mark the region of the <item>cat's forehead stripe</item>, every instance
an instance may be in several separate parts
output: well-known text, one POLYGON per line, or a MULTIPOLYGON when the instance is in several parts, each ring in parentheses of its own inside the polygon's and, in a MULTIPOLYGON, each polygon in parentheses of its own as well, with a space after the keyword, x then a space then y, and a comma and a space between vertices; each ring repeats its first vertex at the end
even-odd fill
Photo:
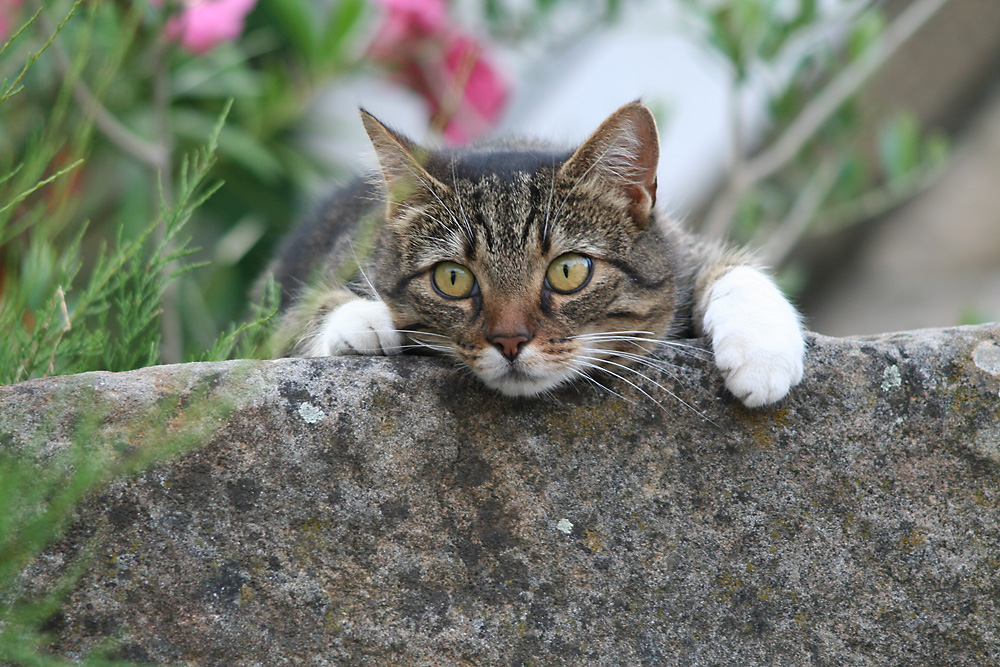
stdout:
MULTIPOLYGON (((439 165, 439 178, 446 182, 451 182, 452 177, 464 180, 475 181, 490 177, 495 178, 502 182, 524 182, 542 169, 550 169, 569 158, 570 152, 554 151, 540 149, 536 150, 494 151, 481 149, 457 153, 446 157, 445 165, 439 165)), ((428 164, 428 169, 433 169, 436 165, 428 164)))
POLYGON ((530 182, 526 177, 510 181, 503 181, 494 175, 487 175, 477 181, 457 181, 453 187, 455 206, 470 223, 472 232, 471 246, 468 250, 469 257, 476 256, 479 250, 494 253, 508 251, 522 251, 527 247, 534 228, 537 212, 528 193, 530 182))

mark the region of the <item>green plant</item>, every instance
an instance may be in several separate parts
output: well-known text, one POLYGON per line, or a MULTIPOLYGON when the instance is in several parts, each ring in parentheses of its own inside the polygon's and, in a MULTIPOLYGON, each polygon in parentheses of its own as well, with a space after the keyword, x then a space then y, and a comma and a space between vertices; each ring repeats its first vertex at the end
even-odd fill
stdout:
POLYGON ((876 153, 863 146, 855 96, 860 88, 947 0, 916 0, 888 25, 873 3, 863 0, 854 3, 846 38, 838 49, 826 47, 822 41, 804 45, 804 38, 828 21, 814 0, 789 5, 768 0, 731 0, 720 4, 689 0, 688 5, 702 23, 706 43, 730 69, 732 79, 731 116, 732 157, 723 188, 702 219, 702 228, 709 235, 734 237, 761 248, 766 259, 777 266, 786 265, 797 242, 810 233, 820 233, 868 219, 926 186, 938 174, 948 152, 943 135, 923 133, 911 115, 902 113, 883 124, 876 153), (771 98, 770 115, 774 127, 760 146, 749 147, 740 100, 755 73, 763 68, 787 68, 791 73, 783 87, 771 98))
MULTIPOLYGON (((329 20, 323 46, 306 64, 288 44, 296 37, 255 18, 242 41, 224 43, 206 53, 190 53, 182 42, 167 38, 173 4, 56 1, 38 7, 0 49, 0 107, 4 121, 0 128, 0 325, 9 333, 0 344, 0 382, 8 383, 42 375, 100 369, 123 370, 153 363, 215 357, 236 347, 216 340, 227 325, 247 339, 256 327, 228 324, 243 317, 250 283, 262 267, 269 245, 268 233, 278 233, 295 214, 291 210, 306 181, 317 178, 322 168, 288 147, 288 133, 309 102, 312 80, 349 68, 351 38, 362 12, 361 2, 343 3, 329 20), (212 156, 185 163, 208 140, 212 156), (197 245, 209 247, 195 259, 190 256, 197 245), (229 187, 205 186, 227 180, 229 187), (216 127, 221 114, 228 122, 216 127)), ((260 13, 294 5, 306 8, 310 3, 263 1, 260 13)))
MULTIPOLYGON (((228 106, 210 135, 208 147, 181 162, 174 204, 163 203, 159 216, 133 239, 124 240, 122 228, 110 249, 101 245, 89 270, 89 277, 77 293, 72 290, 81 263, 76 259, 83 236, 81 229, 60 254, 44 228, 28 227, 30 242, 36 244, 23 266, 20 283, 5 291, 0 306, 0 326, 9 333, 0 341, 0 382, 11 383, 39 375, 97 369, 126 370, 154 364, 159 358, 161 300, 170 282, 194 267, 179 261, 193 253, 177 236, 196 208, 203 204, 219 186, 204 188, 228 106), (44 260, 30 261, 35 257, 54 257, 58 260, 38 266, 44 260), (26 318, 25 312, 38 314, 26 318)), ((45 181, 40 181, 14 199, 13 204, 67 172, 63 170, 45 181)))
MULTIPOLYGON (((0 383, 11 383, 34 377, 98 369, 126 370, 163 361, 161 341, 170 334, 179 308, 173 285, 206 262, 190 263, 190 239, 180 236, 185 224, 220 186, 206 184, 217 165, 221 141, 228 136, 223 121, 231 112, 232 100, 220 106, 214 119, 197 138, 208 146, 174 162, 166 141, 158 145, 142 139, 112 115, 100 100, 110 96, 135 48, 136 37, 148 17, 141 3, 126 11, 104 3, 75 3, 37 10, 0 50, 0 72, 15 71, 0 90, 5 132, 0 133, 0 193, 0 325, 6 334, 0 341, 0 383), (114 177, 118 210, 108 207, 108 194, 101 190, 109 159, 115 173, 125 174, 124 183, 114 177), (148 178, 133 168, 121 160, 144 162, 149 170, 148 178), (31 45, 34 32, 47 35, 37 47, 31 45), (103 57, 93 55, 95 43, 106 46, 103 57), (57 24, 49 19, 61 8, 65 13, 57 24), (100 215, 99 223, 91 224, 85 214, 100 215), (12 68, 20 55, 23 65, 12 68)), ((233 345, 213 345, 216 356, 233 345)), ((265 327, 267 318, 258 318, 258 327, 265 327)))

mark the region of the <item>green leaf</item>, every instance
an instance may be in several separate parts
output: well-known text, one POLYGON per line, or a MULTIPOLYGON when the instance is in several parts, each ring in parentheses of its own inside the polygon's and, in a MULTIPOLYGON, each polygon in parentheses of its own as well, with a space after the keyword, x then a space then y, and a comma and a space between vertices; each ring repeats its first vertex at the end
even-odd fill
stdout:
POLYGON ((341 60, 347 39, 358 27, 365 12, 366 4, 365 0, 342 0, 332 9, 319 44, 319 60, 325 64, 335 64, 341 60))
POLYGON ((923 150, 923 155, 926 167, 934 167, 940 165, 950 156, 950 143, 946 135, 942 132, 934 132, 925 138, 923 150))
POLYGON ((868 50, 872 45, 879 40, 885 30, 885 18, 881 12, 872 10, 865 12, 858 17, 848 37, 846 44, 846 53, 851 60, 855 60, 868 50))
POLYGON ((0 207, 0 214, 15 206, 26 199, 33 193, 83 164, 84 160, 81 158, 49 177, 34 184, 32 187, 17 195, 0 207))
MULTIPOLYGON (((218 139, 218 151, 220 155, 240 165, 264 182, 273 182, 281 176, 283 169, 281 162, 269 148, 243 129, 234 125, 227 125, 222 129, 218 139)), ((216 120, 213 115, 190 108, 174 108, 171 119, 177 136, 193 141, 201 141, 213 128, 216 120)))
POLYGON ((899 113, 880 133, 878 139, 879 155, 883 169, 888 179, 892 180, 906 176, 920 165, 922 154, 922 141, 919 123, 914 114, 907 112, 899 113))
POLYGON ((818 17, 818 4, 816 0, 800 0, 798 11, 789 26, 791 30, 796 31, 816 21, 818 17))
POLYGON ((251 319, 219 336, 209 351, 201 356, 200 361, 219 361, 233 358, 234 354, 239 358, 268 357, 266 344, 275 327, 280 303, 280 290, 269 273, 259 288, 260 295, 252 305, 253 315, 251 319))
POLYGON ((319 36, 316 27, 316 18, 314 12, 311 8, 312 4, 303 0, 265 0, 259 6, 270 15, 290 46, 298 51, 309 60, 316 53, 319 36))
POLYGON ((840 200, 845 201, 862 195, 872 179, 869 166, 864 158, 855 153, 846 155, 843 160, 841 170, 838 176, 838 181, 835 185, 835 192, 840 200))
MULTIPOLYGON (((506 18, 506 10, 502 3, 497 0, 484 0, 484 7, 483 7, 487 20, 493 23, 497 23, 506 18)), ((544 10, 542 0, 538 0, 540 8, 544 10)))
POLYGON ((718 10, 711 12, 707 16, 710 30, 709 37, 709 43, 717 49, 730 63, 734 67, 738 79, 742 79, 745 74, 745 61, 741 42, 735 24, 739 22, 734 19, 734 10, 728 6, 724 6, 718 10))
POLYGON ((238 99, 256 97, 261 94, 262 83, 259 74, 249 66, 247 55, 241 50, 232 45, 224 45, 203 56, 188 58, 176 67, 171 76, 173 94, 177 97, 238 99))
POLYGON ((787 19, 783 10, 783 3, 767 2, 763 9, 762 28, 763 35, 758 53, 762 57, 767 60, 777 57, 787 44, 789 40, 798 35, 816 21, 818 16, 816 0, 799 0, 797 11, 787 19))

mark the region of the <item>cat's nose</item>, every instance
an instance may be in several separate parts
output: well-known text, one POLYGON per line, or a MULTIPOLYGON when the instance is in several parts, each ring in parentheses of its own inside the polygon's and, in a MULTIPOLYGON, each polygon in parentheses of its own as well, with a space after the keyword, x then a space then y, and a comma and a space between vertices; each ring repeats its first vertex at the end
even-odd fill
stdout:
POLYGON ((502 335, 494 335, 489 338, 489 342, 493 344, 509 361, 514 361, 523 348, 525 344, 531 340, 531 336, 526 334, 502 335))

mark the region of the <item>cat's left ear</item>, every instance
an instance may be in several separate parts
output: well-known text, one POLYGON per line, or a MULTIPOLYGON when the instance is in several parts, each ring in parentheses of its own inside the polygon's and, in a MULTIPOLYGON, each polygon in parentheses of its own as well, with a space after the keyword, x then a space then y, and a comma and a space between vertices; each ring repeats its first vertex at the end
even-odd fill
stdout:
POLYGON ((365 110, 360 109, 362 121, 374 148, 387 185, 389 205, 393 208, 416 193, 422 191, 446 191, 447 187, 434 178, 425 168, 430 152, 399 133, 389 128, 365 110))
POLYGON ((560 169, 560 174, 575 182, 588 183, 615 190, 628 198, 630 213, 639 225, 647 224, 656 199, 657 171, 659 156, 658 134, 653 116, 646 106, 637 101, 622 107, 612 114, 575 152, 560 169))

